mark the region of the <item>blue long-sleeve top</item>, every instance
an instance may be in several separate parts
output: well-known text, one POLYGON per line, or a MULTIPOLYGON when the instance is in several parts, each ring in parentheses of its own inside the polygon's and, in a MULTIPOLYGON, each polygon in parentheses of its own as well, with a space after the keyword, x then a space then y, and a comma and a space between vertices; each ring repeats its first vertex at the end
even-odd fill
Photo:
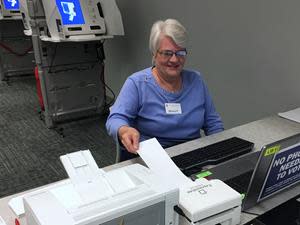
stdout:
POLYGON ((105 125, 109 133, 117 142, 118 138, 118 130, 121 126, 125 125, 136 128, 140 133, 140 141, 146 140, 155 137, 164 148, 168 147, 200 137, 200 129, 203 129, 206 135, 223 131, 223 124, 219 115, 216 111, 213 102, 206 86, 199 72, 190 70, 182 70, 182 76, 183 84, 181 90, 175 93, 168 92, 159 86, 153 75, 151 67, 135 73, 127 78, 114 104, 111 108, 110 114, 105 125), (182 114, 166 114, 165 103, 181 103, 182 114))

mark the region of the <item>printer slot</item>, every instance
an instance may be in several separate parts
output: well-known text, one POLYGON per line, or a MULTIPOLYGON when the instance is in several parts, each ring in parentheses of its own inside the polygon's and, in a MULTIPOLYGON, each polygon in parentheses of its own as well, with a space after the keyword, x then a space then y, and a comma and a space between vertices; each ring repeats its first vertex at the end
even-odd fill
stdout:
POLYGON ((80 27, 69 27, 68 30, 71 31, 80 31, 83 29, 80 27))
POLYGON ((93 25, 95 26, 90 26, 90 29, 93 30, 101 30, 101 27, 97 25, 93 25))

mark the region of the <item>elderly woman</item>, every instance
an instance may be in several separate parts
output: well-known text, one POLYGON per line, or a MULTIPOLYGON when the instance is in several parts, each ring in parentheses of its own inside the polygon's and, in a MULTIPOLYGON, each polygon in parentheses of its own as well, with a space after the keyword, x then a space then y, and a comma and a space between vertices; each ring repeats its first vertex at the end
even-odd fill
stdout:
POLYGON ((110 112, 106 125, 109 134, 113 136, 116 141, 119 141, 123 148, 121 155, 121 161, 132 158, 139 147, 139 142, 145 140, 155 137, 164 148, 195 139, 200 137, 200 129, 203 129, 206 135, 208 135, 219 132, 223 130, 223 125, 220 117, 216 111, 214 105, 207 88, 199 72, 196 71, 183 69, 187 57, 186 40, 186 29, 176 20, 171 19, 154 23, 151 30, 150 39, 150 49, 153 55, 153 66, 135 73, 128 77, 120 92, 118 97, 110 112))

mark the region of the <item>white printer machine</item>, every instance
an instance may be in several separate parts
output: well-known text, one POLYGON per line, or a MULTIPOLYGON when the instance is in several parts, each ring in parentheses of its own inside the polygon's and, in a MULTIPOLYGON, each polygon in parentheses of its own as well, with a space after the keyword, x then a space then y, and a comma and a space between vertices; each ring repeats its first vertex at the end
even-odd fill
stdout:
POLYGON ((27 225, 97 225, 101 224, 110 225, 120 224, 133 225, 178 225, 178 216, 174 211, 174 206, 178 204, 179 193, 178 188, 168 188, 160 183, 156 176, 147 168, 141 165, 137 164, 126 166, 107 172, 99 169, 90 152, 86 150, 65 155, 60 158, 70 178, 66 181, 57 183, 43 189, 28 194, 23 197, 24 206, 27 225))
POLYGON ((180 195, 179 206, 182 211, 182 214, 179 219, 179 224, 182 225, 235 225, 240 223, 241 207, 242 200, 241 195, 223 182, 219 180, 215 179, 211 180, 206 180, 205 178, 201 178, 194 181, 193 184, 184 186, 180 188, 180 195))

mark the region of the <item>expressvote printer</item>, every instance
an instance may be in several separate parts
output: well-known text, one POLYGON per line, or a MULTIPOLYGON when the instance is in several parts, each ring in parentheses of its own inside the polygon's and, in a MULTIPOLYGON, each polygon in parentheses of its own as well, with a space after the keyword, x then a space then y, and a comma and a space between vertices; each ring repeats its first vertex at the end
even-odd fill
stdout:
POLYGON ((191 185, 182 186, 180 189, 180 194, 179 207, 183 212, 179 220, 179 225, 234 225, 239 224, 240 220, 241 210, 241 195, 223 182, 219 180, 215 179, 211 180, 207 180, 204 178, 195 180, 191 185))
POLYGON ((43 189, 26 194, 23 198, 26 219, 28 225, 117 225, 178 225, 178 216, 174 211, 174 206, 178 204, 179 192, 178 188, 172 188, 162 185, 155 175, 147 168, 139 164, 135 164, 118 168, 108 172, 99 169, 90 152, 86 150, 65 155, 60 158, 70 178, 64 182, 57 183, 43 189))

